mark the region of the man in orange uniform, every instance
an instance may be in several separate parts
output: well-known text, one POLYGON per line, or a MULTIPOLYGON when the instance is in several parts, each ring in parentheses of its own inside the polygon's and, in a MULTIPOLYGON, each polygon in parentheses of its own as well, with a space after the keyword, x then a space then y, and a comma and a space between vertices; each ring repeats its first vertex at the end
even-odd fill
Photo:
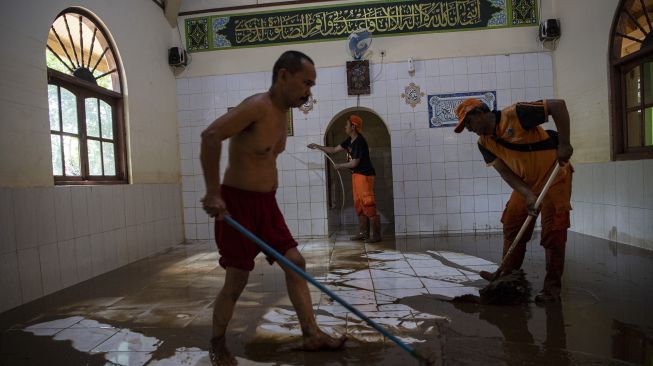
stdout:
MULTIPOLYGON (((514 190, 502 215, 504 238, 503 255, 505 256, 511 244, 528 215, 537 216, 534 205, 555 164, 560 163, 562 167, 541 204, 542 224, 541 243, 546 253, 546 273, 542 291, 534 298, 538 302, 556 302, 560 300, 561 278, 563 273, 567 230, 570 225, 569 216, 573 167, 568 162, 573 152, 569 139, 569 117, 565 102, 561 100, 549 100, 530 103, 518 103, 499 111, 491 111, 486 104, 477 99, 471 98, 462 102, 457 109, 458 122, 454 132, 459 133, 466 129, 479 135, 478 146, 488 166, 493 166, 501 176, 514 190), (548 115, 552 116, 558 131, 545 131, 540 125, 548 120, 548 115)), ((504 273, 520 268, 523 262, 527 243, 530 239, 535 225, 533 221, 505 263, 504 273)), ((483 271, 479 274, 487 280, 493 279, 494 274, 483 271)))
POLYGON ((312 149, 319 149, 329 154, 336 153, 342 151, 347 151, 347 163, 334 165, 336 169, 351 169, 352 173, 352 185, 354 206, 359 219, 359 233, 349 239, 354 240, 364 240, 367 244, 381 241, 380 219, 377 213, 374 189, 375 171, 371 162, 370 157, 368 144, 362 134, 363 128, 363 121, 358 115, 352 114, 349 117, 345 125, 345 132, 349 137, 339 145, 334 147, 322 146, 315 144, 309 144, 308 147, 312 149), (370 224, 371 222, 371 235, 368 235, 370 224))

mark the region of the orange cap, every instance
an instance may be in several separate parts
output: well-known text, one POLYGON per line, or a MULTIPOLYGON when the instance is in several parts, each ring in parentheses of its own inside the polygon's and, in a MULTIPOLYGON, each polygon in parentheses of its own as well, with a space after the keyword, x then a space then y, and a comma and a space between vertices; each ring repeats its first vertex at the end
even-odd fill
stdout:
POLYGON ((456 113, 458 118, 458 123, 453 131, 456 133, 460 133, 465 127, 463 123, 466 117, 467 113, 473 109, 482 105, 481 101, 475 98, 469 98, 461 102, 456 109, 456 113))
POLYGON ((357 115, 354 114, 350 115, 348 119, 351 125, 355 126, 357 132, 362 133, 363 129, 363 120, 357 115))

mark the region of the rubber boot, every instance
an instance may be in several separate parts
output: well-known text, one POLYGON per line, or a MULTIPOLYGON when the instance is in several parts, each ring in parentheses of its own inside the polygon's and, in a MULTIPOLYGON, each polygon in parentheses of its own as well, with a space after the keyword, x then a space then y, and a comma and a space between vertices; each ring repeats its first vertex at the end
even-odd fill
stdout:
POLYGON ((356 235, 350 237, 350 240, 355 241, 362 241, 367 239, 369 235, 369 226, 370 222, 368 217, 364 215, 360 215, 359 218, 359 233, 356 235))
POLYGON ((535 297, 535 301, 539 303, 554 303, 560 301, 561 285, 561 279, 564 271, 565 253, 565 244, 545 249, 546 259, 546 275, 544 281, 542 290, 535 297))
MULTIPOLYGON (((503 273, 509 273, 514 270, 521 268, 525 256, 527 240, 521 240, 517 245, 512 252, 509 259, 505 264, 503 269, 503 273)), ((496 277, 496 272, 480 271, 479 274, 482 278, 488 281, 492 281, 496 277)), ((503 248, 502 261, 506 255, 509 249, 512 242, 504 239, 503 248)))
POLYGON ((379 215, 376 215, 370 218, 371 224, 371 236, 364 242, 368 243, 373 243, 380 242, 381 240, 381 232, 380 219, 379 215))

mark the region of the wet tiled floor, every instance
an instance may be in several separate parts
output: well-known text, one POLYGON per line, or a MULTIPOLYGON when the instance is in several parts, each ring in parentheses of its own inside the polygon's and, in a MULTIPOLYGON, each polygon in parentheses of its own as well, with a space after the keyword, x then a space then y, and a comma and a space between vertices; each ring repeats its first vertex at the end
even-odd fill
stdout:
MULTIPOLYGON (((309 273, 412 347, 436 354, 438 365, 590 365, 653 364, 653 256, 651 252, 571 233, 568 245, 562 304, 543 307, 531 303, 518 306, 491 306, 448 301, 457 296, 476 293, 486 284, 477 274, 479 270, 494 270, 500 257, 501 237, 496 235, 402 238, 371 245, 349 242, 342 233, 327 240, 302 241, 299 248, 306 259, 309 273)), ((0 365, 210 365, 207 353, 213 301, 224 279, 224 270, 217 266, 217 252, 213 243, 182 245, 0 315, 0 365)), ((310 287, 318 321, 325 331, 335 334, 347 333, 349 340, 343 352, 309 353, 296 350, 301 340, 297 319, 286 293, 283 271, 259 258, 247 287, 239 301, 228 334, 228 345, 243 365, 418 365, 416 360, 325 295, 310 287)), ((544 254, 536 239, 530 242, 524 267, 535 292, 539 291, 544 271, 544 254)))

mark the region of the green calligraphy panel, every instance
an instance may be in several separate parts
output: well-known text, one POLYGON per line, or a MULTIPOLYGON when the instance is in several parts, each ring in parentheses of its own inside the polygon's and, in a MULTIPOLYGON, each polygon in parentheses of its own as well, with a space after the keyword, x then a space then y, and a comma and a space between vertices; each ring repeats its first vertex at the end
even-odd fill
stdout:
POLYGON ((185 19, 187 48, 192 52, 304 42, 343 39, 357 29, 366 28, 376 36, 387 36, 420 33, 494 28, 537 24, 537 0, 408 0, 400 1, 369 2, 354 4, 252 13, 209 16, 185 19))
POLYGON ((537 7, 538 5, 536 0, 512 0, 512 25, 522 25, 537 24, 537 7))

